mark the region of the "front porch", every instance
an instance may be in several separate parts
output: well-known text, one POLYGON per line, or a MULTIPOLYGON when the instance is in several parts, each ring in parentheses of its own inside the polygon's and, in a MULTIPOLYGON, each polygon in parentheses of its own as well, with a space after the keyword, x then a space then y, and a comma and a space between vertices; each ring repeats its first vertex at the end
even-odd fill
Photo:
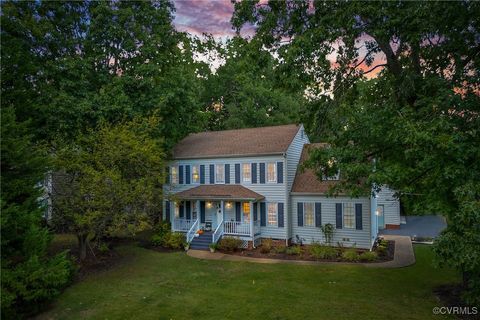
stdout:
POLYGON ((235 236, 247 241, 254 241, 260 234, 260 225, 258 211, 258 201, 264 197, 242 186, 234 185, 230 186, 220 185, 211 185, 207 186, 201 186, 187 190, 176 195, 179 200, 174 203, 174 215, 172 221, 172 231, 185 232, 189 244, 198 234, 198 230, 202 230, 211 233, 211 243, 217 243, 222 236, 235 236))

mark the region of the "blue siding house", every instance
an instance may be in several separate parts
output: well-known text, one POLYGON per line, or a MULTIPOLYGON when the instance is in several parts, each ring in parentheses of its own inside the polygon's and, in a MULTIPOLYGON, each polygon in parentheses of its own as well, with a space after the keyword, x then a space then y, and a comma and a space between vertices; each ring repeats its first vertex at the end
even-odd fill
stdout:
POLYGON ((370 249, 379 229, 400 223, 398 200, 393 197, 393 192, 386 187, 376 196, 352 199, 346 196, 326 197, 326 191, 335 180, 319 180, 311 170, 298 170, 302 162, 307 159, 310 148, 322 147, 321 143, 311 145, 302 125, 284 125, 279 126, 195 133, 186 137, 174 147, 171 161, 168 167, 168 180, 164 188, 164 219, 171 222, 172 230, 186 233, 187 239, 195 248, 196 234, 199 229, 206 231, 201 238, 209 240, 198 247, 204 247, 210 243, 214 243, 224 236, 234 236, 242 239, 245 247, 253 247, 259 244, 262 238, 271 238, 288 244, 300 241, 304 243, 325 242, 320 226, 329 223, 335 226, 334 243, 340 242, 344 245, 370 249))

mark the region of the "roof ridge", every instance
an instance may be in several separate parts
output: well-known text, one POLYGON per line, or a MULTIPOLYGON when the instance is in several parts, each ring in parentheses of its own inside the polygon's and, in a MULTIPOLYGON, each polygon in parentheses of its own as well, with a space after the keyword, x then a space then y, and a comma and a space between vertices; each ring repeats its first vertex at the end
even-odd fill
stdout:
POLYGON ((216 133, 234 131, 242 131, 260 129, 264 129, 280 127, 294 126, 298 127, 302 125, 300 124, 293 123, 289 124, 278 125, 266 126, 253 127, 243 128, 234 129, 216 130, 209 130, 207 131, 193 132, 188 135, 196 134, 209 133, 216 133))

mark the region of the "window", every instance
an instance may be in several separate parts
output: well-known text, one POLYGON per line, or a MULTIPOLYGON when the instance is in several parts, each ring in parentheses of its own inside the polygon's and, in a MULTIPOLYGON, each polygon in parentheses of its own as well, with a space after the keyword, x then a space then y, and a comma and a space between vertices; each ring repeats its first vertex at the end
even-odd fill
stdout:
POLYGON ((267 217, 268 225, 272 225, 276 226, 277 224, 277 203, 268 203, 268 213, 267 217))
POLYGON ((343 223, 345 228, 354 228, 355 226, 355 220, 354 207, 353 203, 344 203, 343 206, 343 223))
POLYGON ((267 166, 267 181, 270 182, 276 182, 276 164, 274 163, 268 163, 267 166))
POLYGON ((304 226, 314 226, 314 203, 310 203, 306 202, 305 204, 304 202, 304 226))
POLYGON ((192 183, 199 183, 200 179, 199 170, 199 166, 197 165, 193 165, 192 168, 192 183))
POLYGON ((176 219, 177 217, 177 220, 180 216, 179 204, 177 201, 175 204, 174 211, 174 215, 176 219))
POLYGON ((192 219, 195 220, 197 219, 197 210, 198 210, 197 206, 197 202, 195 201, 193 201, 192 204, 192 219))
POLYGON ((301 133, 301 139, 304 139, 304 130, 302 129, 300 133, 301 133))
POLYGON ((171 169, 171 183, 174 184, 178 184, 178 175, 177 168, 176 166, 172 166, 171 169))
POLYGON ((250 203, 248 202, 244 202, 243 205, 243 221, 246 222, 250 222, 250 203))
POLYGON ((216 183, 224 183, 225 181, 225 169, 223 164, 216 164, 215 169, 215 177, 216 183))
POLYGON ((251 165, 248 163, 244 163, 242 166, 243 182, 251 182, 251 165))

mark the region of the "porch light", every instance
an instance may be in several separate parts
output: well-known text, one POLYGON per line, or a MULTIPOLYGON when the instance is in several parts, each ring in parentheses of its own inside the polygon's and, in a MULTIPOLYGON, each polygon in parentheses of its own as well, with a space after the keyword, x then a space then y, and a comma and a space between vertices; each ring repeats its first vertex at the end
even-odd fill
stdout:
POLYGON ((206 202, 206 206, 207 208, 211 208, 212 207, 212 203, 210 202, 206 202))
POLYGON ((226 208, 228 209, 232 208, 232 203, 230 202, 226 202, 226 208))
POLYGON ((377 209, 376 209, 375 213, 378 217, 380 215, 380 211, 377 209))

